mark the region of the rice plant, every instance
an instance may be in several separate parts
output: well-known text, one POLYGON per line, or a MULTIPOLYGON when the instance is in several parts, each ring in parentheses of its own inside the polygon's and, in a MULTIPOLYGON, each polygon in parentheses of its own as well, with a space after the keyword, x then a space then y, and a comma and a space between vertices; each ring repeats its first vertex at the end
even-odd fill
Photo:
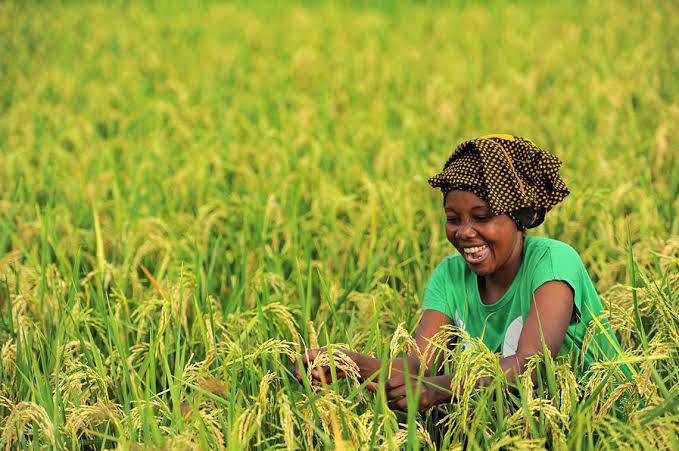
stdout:
POLYGON ((679 449, 679 186, 677 49, 672 38, 679 26, 679 12, 672 2, 297 2, 0 2, 0 448, 320 449, 324 448, 523 449, 679 449), (466 336, 467 347, 447 345, 461 331, 451 328, 438 336, 435 348, 458 381, 485 374, 492 382, 484 389, 467 388, 455 393, 455 401, 424 413, 390 411, 383 391, 388 359, 408 351, 427 279, 441 258, 454 252, 445 239, 440 195, 426 185, 459 140, 496 131, 529 136, 564 160, 562 173, 573 193, 533 233, 565 241, 579 251, 596 285, 623 350, 619 360, 632 368, 633 381, 616 381, 614 365, 601 363, 580 378, 576 361, 534 358, 538 381, 523 377, 511 388, 502 376, 496 357, 479 341, 466 336), (360 381, 350 363, 331 353, 326 356, 334 374, 321 386, 297 381, 292 370, 304 349, 333 343, 385 359, 383 370, 372 381, 360 381), (338 380, 337 370, 354 376, 338 380))

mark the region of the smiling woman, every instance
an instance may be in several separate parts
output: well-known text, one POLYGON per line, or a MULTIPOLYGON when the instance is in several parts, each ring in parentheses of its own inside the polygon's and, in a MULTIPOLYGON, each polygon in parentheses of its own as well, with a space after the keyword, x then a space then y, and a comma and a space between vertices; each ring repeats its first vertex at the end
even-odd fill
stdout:
MULTIPOLYGON (((390 362, 391 368, 398 371, 385 383, 392 408, 406 409, 408 385, 417 383, 406 375, 436 367, 433 355, 425 350, 433 337, 447 325, 454 324, 465 331, 468 336, 479 339, 491 350, 499 354, 499 364, 510 382, 524 371, 530 358, 547 350, 552 357, 561 355, 570 360, 572 368, 582 374, 596 361, 616 357, 620 346, 607 321, 600 318, 604 311, 595 288, 579 255, 571 246, 556 240, 526 235, 525 229, 535 227, 543 222, 546 213, 569 193, 558 172, 561 161, 527 139, 508 135, 492 135, 464 142, 458 146, 446 163, 442 172, 429 180, 429 184, 442 190, 448 240, 460 254, 446 257, 433 272, 424 295, 423 314, 415 339, 418 348, 408 357, 390 362), (590 341, 585 335, 592 320, 598 325, 590 341)), ((435 374, 418 380, 426 382, 411 392, 420 394, 416 404, 422 410, 450 399, 452 374, 435 374)), ((349 351, 342 351, 356 363, 362 377, 369 378, 379 370, 381 362, 377 359, 349 351)), ((309 366, 323 350, 311 350, 301 360, 309 366)), ((329 369, 315 367, 312 376, 321 380, 329 376, 329 369)), ((475 384, 484 386, 488 381, 478 376, 475 384)), ((619 378, 626 378, 626 369, 620 367, 619 378)))

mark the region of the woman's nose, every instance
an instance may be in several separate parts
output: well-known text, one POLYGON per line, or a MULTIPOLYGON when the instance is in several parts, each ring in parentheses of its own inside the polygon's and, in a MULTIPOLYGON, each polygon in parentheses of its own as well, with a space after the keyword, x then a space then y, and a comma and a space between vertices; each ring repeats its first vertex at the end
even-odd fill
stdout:
POLYGON ((476 236, 476 232, 469 221, 461 222, 457 229, 456 233, 456 237, 463 240, 476 236))

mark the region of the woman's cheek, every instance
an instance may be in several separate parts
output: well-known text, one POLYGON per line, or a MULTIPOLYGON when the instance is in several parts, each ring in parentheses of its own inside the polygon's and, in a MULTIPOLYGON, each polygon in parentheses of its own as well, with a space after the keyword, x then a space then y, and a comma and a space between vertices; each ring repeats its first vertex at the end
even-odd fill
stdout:
POLYGON ((447 239, 451 242, 451 245, 453 243, 456 232, 456 227, 451 224, 448 223, 445 230, 447 239))

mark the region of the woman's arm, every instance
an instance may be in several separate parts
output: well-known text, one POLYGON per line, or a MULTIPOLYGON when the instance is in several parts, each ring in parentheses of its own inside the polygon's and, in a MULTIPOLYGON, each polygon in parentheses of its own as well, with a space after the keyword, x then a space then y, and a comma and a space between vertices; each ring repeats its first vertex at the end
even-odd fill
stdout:
MULTIPOLYGON (((544 342, 553 358, 559 353, 573 312, 574 298, 573 291, 567 283, 560 281, 551 281, 544 284, 535 291, 534 298, 521 333, 515 355, 505 357, 500 359, 500 364, 507 378, 511 382, 525 370, 525 366, 529 358, 533 355, 542 353, 543 349, 541 334, 544 338, 544 342)), ((450 400, 450 386, 452 379, 452 374, 424 378, 424 383, 420 390, 421 395, 418 403, 421 410, 450 400)), ((387 381, 386 388, 391 407, 403 410, 407 407, 406 394, 406 378, 402 375, 398 375, 387 381)), ((484 377, 476 381, 477 386, 484 386, 488 384, 488 378, 484 377)), ((409 378, 412 387, 416 386, 416 378, 409 378)), ((531 377, 535 377, 534 372, 531 377)))
MULTIPOLYGON (((514 381, 517 375, 522 373, 529 358, 536 354, 541 354, 543 350, 541 331, 544 338, 544 342, 552 357, 556 357, 560 351, 572 316, 574 305, 574 296, 572 288, 566 283, 562 281, 551 281, 542 285, 535 291, 534 300, 519 338, 516 354, 500 359, 500 364, 510 382, 514 381)), ((489 381, 481 380, 478 385, 486 385, 489 381)), ((531 377, 535 378, 535 373, 531 373, 531 377)))
MULTIPOLYGON (((392 375, 402 374, 404 370, 405 365, 408 365, 409 372, 413 375, 417 373, 421 364, 424 363, 429 370, 433 363, 433 353, 426 351, 431 339, 442 327, 451 323, 450 318, 443 313, 433 310, 425 310, 415 335, 415 339, 419 352, 404 358, 399 358, 393 359, 391 363, 392 375), (425 363, 420 361, 419 355, 428 356, 428 360, 425 363)), ((360 374, 363 379, 369 378, 380 369, 382 360, 359 353, 347 350, 340 350, 355 362, 359 369, 360 374)), ((310 349, 302 358, 302 365, 307 366, 324 350, 320 349, 310 349)), ((324 369, 315 370, 311 377, 320 380, 324 378, 329 381, 329 368, 322 368, 324 369)), ((297 378, 301 378, 300 370, 296 368, 297 378)))

